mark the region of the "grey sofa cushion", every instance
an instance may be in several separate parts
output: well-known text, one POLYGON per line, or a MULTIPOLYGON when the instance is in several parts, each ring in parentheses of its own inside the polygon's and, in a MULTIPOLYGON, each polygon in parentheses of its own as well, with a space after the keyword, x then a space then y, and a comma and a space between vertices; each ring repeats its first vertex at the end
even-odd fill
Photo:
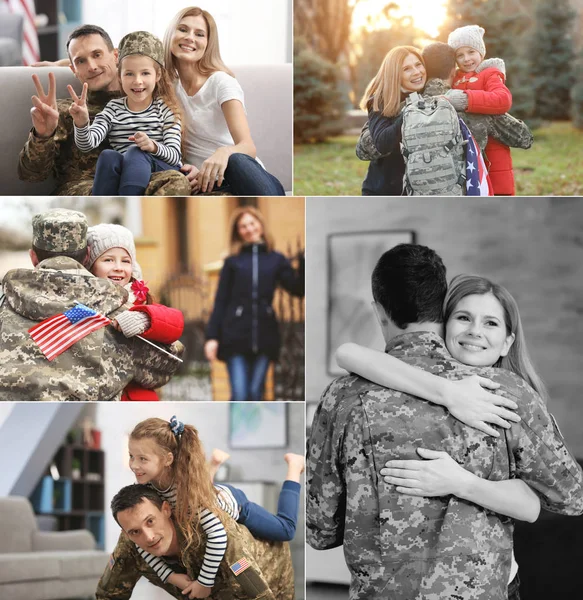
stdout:
POLYGON ((95 550, 95 540, 92 534, 87 530, 73 530, 71 531, 47 532, 36 531, 33 535, 33 543, 32 547, 33 551, 81 550, 95 550))
POLYGON ((36 524, 31 506, 27 498, 15 496, 0 499, 0 539, 2 542, 0 545, 0 559, 4 560, 3 554, 7 553, 28 552, 32 550, 32 537, 33 533, 36 529, 36 524))
POLYGON ((22 58, 20 45, 14 40, 7 38, 0 38, 0 66, 15 66, 21 64, 22 58))
POLYGON ((42 580, 57 579, 59 578, 61 571, 60 557, 62 553, 29 553, 15 552, 17 553, 3 554, 0 558, 0 584, 42 580))
POLYGON ((60 579, 65 580, 85 578, 94 578, 96 584, 103 573, 106 567, 108 559, 108 555, 101 551, 76 551, 62 552, 55 553, 43 553, 46 554, 54 554, 58 556, 60 573, 60 579))

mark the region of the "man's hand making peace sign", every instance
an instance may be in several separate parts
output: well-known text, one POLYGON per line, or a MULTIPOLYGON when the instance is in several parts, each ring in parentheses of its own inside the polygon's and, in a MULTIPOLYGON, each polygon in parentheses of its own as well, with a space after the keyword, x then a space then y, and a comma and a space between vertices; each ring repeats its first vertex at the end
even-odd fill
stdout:
POLYGON ((84 82, 80 98, 75 92, 71 85, 66 86, 73 101, 69 109, 69 111, 76 127, 85 127, 89 122, 89 114, 86 103, 88 84, 84 82))
POLYGON ((49 72, 48 77, 48 93, 45 94, 43 86, 37 74, 33 74, 32 77, 37 93, 31 97, 33 106, 31 109, 31 116, 35 132, 38 137, 45 138, 51 137, 54 133, 58 124, 59 116, 56 99, 56 86, 54 73, 49 72))

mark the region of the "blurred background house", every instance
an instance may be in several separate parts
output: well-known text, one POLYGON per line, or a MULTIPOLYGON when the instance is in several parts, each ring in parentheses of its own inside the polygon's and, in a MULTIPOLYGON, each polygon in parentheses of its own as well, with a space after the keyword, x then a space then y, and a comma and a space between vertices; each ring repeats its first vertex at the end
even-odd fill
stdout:
POLYGON ((366 113, 358 108, 366 86, 378 70, 386 53, 395 46, 410 45, 422 48, 433 41, 447 42, 448 33, 460 26, 476 23, 485 29, 486 58, 499 57, 505 60, 508 87, 514 96, 511 114, 526 121, 533 128, 535 144, 528 152, 513 150, 518 195, 575 195, 583 192, 583 180, 574 154, 580 146, 583 126, 583 0, 489 0, 485 2, 470 0, 354 0, 294 0, 295 107, 294 111, 295 165, 295 193, 303 195, 358 195, 368 164, 355 158, 354 149, 359 131, 366 119, 366 113))
MULTIPOLYGON (((230 214, 240 205, 252 205, 260 210, 275 241, 275 249, 288 257, 296 267, 305 246, 305 198, 288 197, 268 198, 203 197, 173 198, 102 198, 85 197, 65 198, 34 198, 10 197, 2 200, 4 218, 0 230, 0 278, 10 268, 31 267, 28 252, 30 244, 32 215, 48 208, 63 207, 85 212, 91 225, 103 222, 123 224, 134 233, 138 259, 146 282, 158 301, 179 309, 184 313, 186 325, 183 340, 186 347, 185 365, 181 377, 175 377, 162 391, 164 399, 189 400, 227 400, 229 396, 228 376, 223 362, 215 361, 210 371, 203 352, 205 326, 212 310, 217 283, 223 259, 228 255, 230 214)), ((304 301, 278 289, 274 303, 283 343, 279 361, 267 378, 266 399, 304 400, 304 301)))

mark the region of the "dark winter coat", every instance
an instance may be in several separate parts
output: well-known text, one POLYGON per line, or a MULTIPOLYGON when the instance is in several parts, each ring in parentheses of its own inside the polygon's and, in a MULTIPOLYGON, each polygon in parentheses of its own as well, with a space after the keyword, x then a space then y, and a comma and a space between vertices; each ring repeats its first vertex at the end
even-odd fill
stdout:
MULTIPOLYGON (((389 154, 378 159, 371 161, 362 188, 362 195, 399 196, 403 194, 403 180, 405 172, 405 163, 400 149, 402 120, 402 114, 392 117, 384 117, 381 112, 372 110, 372 102, 369 103, 368 120, 370 133, 375 147, 382 155, 389 154)), ((403 94, 401 100, 407 98, 403 94)))
POLYGON ((280 340, 278 326, 272 305, 275 289, 278 284, 294 295, 303 297, 305 285, 303 259, 299 271, 294 270, 287 258, 277 251, 267 251, 265 244, 250 244, 243 247, 239 254, 229 256, 225 261, 220 276, 213 311, 206 330, 206 339, 219 340, 218 359, 225 360, 237 354, 257 353, 266 355, 272 360, 276 360, 279 354, 280 340))

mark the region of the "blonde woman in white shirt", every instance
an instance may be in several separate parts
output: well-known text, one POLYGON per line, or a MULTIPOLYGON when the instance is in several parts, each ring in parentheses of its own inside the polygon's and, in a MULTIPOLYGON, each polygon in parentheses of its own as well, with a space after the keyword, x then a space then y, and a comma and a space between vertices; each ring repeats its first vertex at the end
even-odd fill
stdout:
POLYGON ((178 98, 184 109, 185 125, 183 151, 186 164, 183 169, 187 174, 195 192, 206 193, 222 188, 237 196, 268 196, 285 195, 283 187, 275 177, 266 171, 256 155, 256 150, 250 131, 245 110, 243 90, 220 56, 217 27, 213 18, 208 12, 197 7, 189 7, 180 11, 169 24, 164 37, 165 64, 171 78, 175 83, 178 98))

